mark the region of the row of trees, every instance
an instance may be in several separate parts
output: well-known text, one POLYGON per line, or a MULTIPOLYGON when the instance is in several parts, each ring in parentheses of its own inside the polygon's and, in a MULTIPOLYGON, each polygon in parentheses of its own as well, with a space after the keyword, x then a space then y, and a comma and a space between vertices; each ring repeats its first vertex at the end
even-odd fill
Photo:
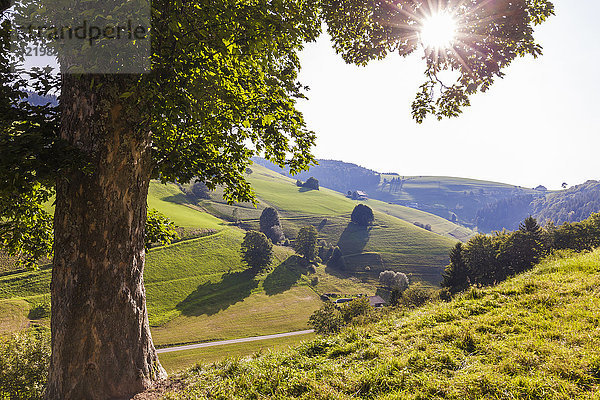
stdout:
POLYGON ((554 250, 570 249, 578 251, 590 250, 600 245, 600 214, 593 214, 589 219, 580 222, 568 223, 558 226, 550 223, 543 229, 533 217, 528 217, 520 224, 519 229, 513 232, 502 231, 491 235, 478 235, 472 238, 467 244, 457 243, 450 252, 450 263, 444 271, 442 285, 454 292, 460 291, 472 284, 488 285, 497 283, 512 275, 526 271, 538 262, 544 256, 554 250))

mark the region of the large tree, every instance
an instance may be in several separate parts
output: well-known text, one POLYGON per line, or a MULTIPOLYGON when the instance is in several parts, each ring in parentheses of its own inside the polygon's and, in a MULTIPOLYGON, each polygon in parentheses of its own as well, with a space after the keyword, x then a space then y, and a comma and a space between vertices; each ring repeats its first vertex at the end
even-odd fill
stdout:
MULTIPOLYGON (((10 69, 6 59, 10 27, 6 20, 7 0, 0 0, 2 16, 0 71, 1 106, 0 219, 3 223, 2 240, 9 249, 36 258, 54 248, 52 286, 52 356, 47 394, 48 399, 91 399, 124 398, 152 386, 154 381, 165 376, 150 337, 143 280, 146 201, 150 179, 185 182, 197 177, 210 188, 223 184, 228 200, 253 200, 253 193, 243 174, 252 155, 259 153, 281 166, 287 164, 294 173, 314 161, 310 151, 316 136, 306 129, 302 116, 296 109, 296 99, 303 97, 303 86, 297 81, 298 53, 304 42, 315 40, 324 21, 336 50, 348 62, 361 65, 395 52, 405 56, 420 48, 420 29, 439 6, 455 16, 459 32, 451 48, 425 49, 426 79, 413 105, 413 116, 419 123, 429 114, 441 117, 458 115, 472 93, 485 91, 515 57, 530 54, 537 57, 542 49, 533 41, 533 26, 545 20, 552 12, 552 5, 546 0, 477 0, 432 2, 421 0, 323 0, 294 1, 290 0, 215 0, 207 1, 153 0, 151 73, 143 74, 90 74, 75 70, 54 81, 45 71, 24 81, 22 71, 10 69), (26 89, 47 93, 55 86, 60 88, 60 106, 32 109, 24 100, 26 89), (40 205, 57 193, 52 235, 50 231, 51 218, 40 205), (448 84, 437 77, 443 69, 458 70, 459 80, 448 84)), ((75 3, 65 0, 35 1, 35 15, 52 23, 52 13, 61 13, 75 3)), ((68 55, 58 54, 62 66, 72 65, 68 55)))

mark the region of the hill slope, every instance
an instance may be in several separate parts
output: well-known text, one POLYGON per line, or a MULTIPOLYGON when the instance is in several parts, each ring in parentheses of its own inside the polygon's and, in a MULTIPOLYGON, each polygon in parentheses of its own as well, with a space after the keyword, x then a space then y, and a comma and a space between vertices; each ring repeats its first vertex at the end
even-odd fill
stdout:
POLYGON ((251 398, 420 399, 479 399, 483 398, 522 399, 551 399, 598 398, 600 387, 600 333, 597 311, 600 306, 600 250, 592 253, 547 261, 529 272, 488 289, 472 289, 449 303, 433 304, 414 311, 391 313, 378 323, 349 329, 336 336, 319 338, 287 352, 277 352, 244 360, 230 360, 217 364, 196 367, 183 376, 186 387, 167 394, 168 399, 216 398, 239 399, 251 398))
MULTIPOLYGON (((318 296, 323 293, 336 293, 340 295, 375 294, 379 272, 385 268, 405 271, 413 281, 437 287, 443 266, 448 262, 448 251, 455 240, 432 233, 396 218, 392 213, 404 211, 391 207, 385 213, 376 212, 375 225, 367 230, 357 229, 350 221, 350 212, 357 203, 331 190, 305 191, 298 189, 293 180, 257 166, 249 177, 259 196, 259 209, 247 204, 231 206, 225 204, 218 192, 212 194, 213 198, 194 205, 177 184, 163 185, 153 181, 150 188, 149 207, 158 209, 189 232, 203 230, 205 236, 154 249, 148 253, 145 273, 149 318, 155 343, 160 346, 172 344, 244 337, 305 329, 309 315, 322 304, 318 296), (319 266, 314 274, 309 275, 305 267, 299 267, 290 248, 277 247, 275 260, 270 271, 256 275, 250 274, 241 263, 239 251, 244 231, 221 219, 235 215, 247 227, 257 227, 261 210, 269 204, 280 209, 286 234, 293 239, 301 227, 311 223, 320 227, 319 237, 342 247, 348 268, 342 272, 319 266)), ((51 271, 47 268, 38 271, 8 272, 0 277, 0 307, 12 316, 5 324, 7 332, 27 324, 48 324, 47 319, 28 320, 28 312, 33 306, 48 297, 51 271)))
POLYGON ((462 239, 469 237, 469 231, 461 229, 456 225, 437 217, 401 206, 390 205, 374 200, 363 201, 375 210, 375 224, 370 229, 362 230, 350 223, 350 215, 353 209, 359 202, 351 200, 337 192, 324 188, 317 190, 307 190, 297 187, 294 180, 259 165, 254 165, 248 178, 252 186, 256 191, 259 202, 258 208, 254 209, 248 205, 231 206, 225 204, 219 191, 212 193, 210 200, 201 200, 198 205, 223 218, 235 216, 246 228, 258 229, 259 225, 258 220, 263 208, 271 206, 279 211, 284 232, 287 237, 295 238, 300 228, 311 223, 318 228, 320 238, 340 247, 351 274, 375 283, 379 272, 385 269, 391 269, 405 272, 415 281, 420 281, 432 286, 437 286, 440 280, 442 270, 448 261, 448 251, 457 239, 453 234, 462 239), (402 219, 397 216, 425 224, 432 222, 432 233, 402 219))
POLYGON ((525 217, 532 215, 542 224, 551 221, 558 225, 568 222, 578 222, 588 218, 593 213, 600 211, 600 182, 591 180, 583 184, 574 186, 568 189, 549 193, 536 197, 529 195, 508 198, 489 205, 477 212, 476 223, 482 230, 487 231, 507 229, 514 230, 525 217))
MULTIPOLYGON (((502 183, 463 178, 438 176, 404 176, 394 173, 379 173, 354 164, 331 160, 318 160, 319 165, 311 167, 309 171, 297 175, 298 179, 305 180, 312 175, 319 180, 323 186, 329 187, 342 193, 349 191, 360 190, 366 191, 371 198, 377 199, 385 202, 408 206, 451 220, 455 217, 457 222, 471 226, 474 224, 477 210, 500 200, 519 195, 530 195, 535 196, 545 194, 538 191, 502 183)), ((263 159, 253 158, 255 162, 276 172, 289 176, 288 172, 263 159)))

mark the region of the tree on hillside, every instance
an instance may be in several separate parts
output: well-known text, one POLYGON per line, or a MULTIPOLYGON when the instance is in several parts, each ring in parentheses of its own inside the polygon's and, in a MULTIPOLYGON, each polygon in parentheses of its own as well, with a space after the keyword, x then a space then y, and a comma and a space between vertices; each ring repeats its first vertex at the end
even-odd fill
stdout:
POLYGON ((206 184, 200 180, 196 180, 189 188, 186 193, 193 201, 197 201, 201 199, 210 199, 210 190, 206 184))
POLYGON ((153 243, 157 243, 163 245, 171 244, 174 240, 178 240, 180 237, 176 230, 173 222, 163 214, 152 208, 148 213, 145 227, 146 231, 145 236, 145 246, 148 250, 153 243))
MULTIPOLYGON (((146 74, 112 74, 86 73, 74 67, 55 81, 44 71, 22 80, 23 74, 8 63, 10 26, 6 21, 9 2, 0 0, 3 23, 0 32, 0 143, 1 219, 11 239, 2 241, 13 251, 48 253, 54 248, 52 279, 52 355, 46 395, 48 399, 98 399, 131 397, 165 376, 150 336, 143 279, 147 196, 150 179, 185 183, 197 176, 211 189, 223 184, 227 200, 254 200, 244 173, 254 152, 244 145, 249 142, 269 160, 298 172, 313 160, 310 150, 315 140, 295 106, 304 88, 297 80, 299 52, 305 42, 315 40, 324 22, 337 50, 347 62, 363 65, 395 51, 406 56, 419 48, 418 31, 430 2, 403 0, 388 8, 384 2, 288 1, 249 3, 225 0, 209 2, 158 0, 152 2, 151 72, 146 74), (31 86, 38 94, 60 88, 60 108, 33 109, 22 102, 31 86), (53 220, 41 206, 56 193, 56 207, 53 220)), ((487 89, 513 59, 527 54, 540 55, 540 48, 534 41, 531 28, 552 14, 552 5, 545 0, 504 2, 490 6, 482 0, 473 0, 456 5, 462 40, 442 57, 429 50, 425 52, 426 78, 411 109, 418 123, 428 115, 455 117, 468 102, 468 96, 487 89), (455 69, 462 75, 455 85, 441 86, 436 73, 445 69, 455 69)), ((23 7, 39 26, 48 26, 66 12, 76 15, 94 15, 93 5, 111 2, 70 2, 66 0, 25 0, 23 7)), ((62 67, 72 68, 77 54, 59 53, 62 67)))
POLYGON ((372 210, 370 207, 363 204, 358 204, 353 210, 351 216, 351 221, 356 224, 364 227, 368 226, 372 224, 374 220, 374 215, 372 210))
POLYGON ((280 219, 277 210, 271 207, 267 207, 262 211, 259 222, 260 224, 260 231, 262 232, 275 244, 281 243, 285 240, 285 236, 282 229, 280 219))
POLYGON ((498 258, 502 264, 507 265, 512 273, 520 273, 527 270, 540 261, 546 250, 544 233, 542 229, 534 218, 529 215, 520 225, 518 230, 506 236, 500 247, 498 258))
POLYGON ((444 287, 449 288, 451 292, 458 292, 468 287, 470 282, 467 267, 463 258, 463 243, 459 242, 451 249, 449 256, 451 262, 445 269, 442 275, 442 281, 441 286, 444 287))
POLYGON ((327 261, 327 266, 340 270, 345 270, 346 267, 341 250, 338 246, 335 246, 332 251, 331 255, 327 261))
POLYGON ((388 288, 393 290, 395 289, 402 292, 408 288, 409 284, 408 277, 404 273, 387 270, 380 273, 379 278, 379 282, 384 286, 388 288))
POLYGON ((304 182, 302 186, 309 189, 314 190, 319 190, 319 182, 316 178, 312 177, 311 177, 305 182, 304 182))
POLYGON ((300 229, 300 230, 294 244, 294 248, 297 253, 304 257, 307 262, 310 262, 314 260, 317 254, 317 249, 318 235, 317 231, 314 226, 310 225, 300 229))
POLYGON ((253 269, 258 270, 264 269, 270 265, 273 257, 273 245, 266 235, 260 232, 252 231, 248 231, 245 235, 241 247, 241 253, 243 262, 253 269))

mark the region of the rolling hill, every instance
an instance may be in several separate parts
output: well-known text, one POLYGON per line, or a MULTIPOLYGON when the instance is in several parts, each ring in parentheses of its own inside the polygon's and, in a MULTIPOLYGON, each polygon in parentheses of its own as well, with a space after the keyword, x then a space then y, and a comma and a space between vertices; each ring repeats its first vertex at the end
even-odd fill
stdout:
MULTIPOLYGON (((364 168, 354 164, 331 160, 318 160, 319 165, 311 167, 309 171, 302 173, 293 178, 305 180, 312 175, 319 180, 323 186, 329 187, 343 193, 350 191, 361 190, 367 192, 370 197, 384 202, 407 206, 471 227, 475 227, 475 219, 478 210, 492 203, 508 198, 520 195, 541 196, 546 192, 502 183, 463 178, 439 176, 402 176, 396 173, 381 173, 364 168)), ((263 159, 255 158, 255 162, 276 172, 289 176, 288 172, 263 159)))
POLYGON ((589 217, 592 213, 600 211, 600 182, 591 180, 583 184, 574 186, 565 190, 551 192, 544 195, 535 197, 530 195, 512 197, 493 203, 478 211, 476 219, 477 225, 485 231, 501 230, 505 228, 511 230, 516 229, 524 218, 530 215, 534 216, 542 225, 550 221, 558 225, 568 222, 579 222, 589 217))
MULTIPOLYGON (((413 282, 437 287, 443 266, 447 264, 448 250, 456 241, 449 233, 457 229, 455 225, 428 214, 371 200, 366 203, 375 208, 376 222, 369 230, 357 229, 350 221, 350 213, 357 203, 331 190, 305 191, 295 186, 295 181, 260 166, 253 166, 249 178, 258 195, 259 203, 257 209, 250 204, 226 205, 218 191, 211 194, 211 198, 193 204, 177 184, 163 185, 152 181, 148 203, 150 207, 159 210, 188 232, 204 232, 200 237, 186 239, 168 246, 151 249, 148 253, 145 274, 149 318, 155 343, 159 346, 235 338, 305 329, 309 315, 321 305, 320 294, 335 293, 341 296, 376 293, 379 270, 392 269, 406 272, 413 282), (253 276, 240 262, 239 249, 244 233, 237 225, 249 228, 257 227, 261 210, 267 206, 279 208, 286 235, 292 239, 301 227, 311 223, 320 227, 319 237, 342 248, 348 268, 341 272, 321 265, 311 274, 298 261, 289 247, 276 246, 276 257, 270 271, 253 276), (437 221, 432 229, 448 236, 440 236, 397 218, 394 213, 427 222, 427 218, 437 221)), ((34 271, 6 271, 0 275, 0 308, 3 318, 0 322, 0 335, 32 324, 48 325, 48 317, 36 318, 29 311, 37 305, 49 301, 50 267, 34 271)))

